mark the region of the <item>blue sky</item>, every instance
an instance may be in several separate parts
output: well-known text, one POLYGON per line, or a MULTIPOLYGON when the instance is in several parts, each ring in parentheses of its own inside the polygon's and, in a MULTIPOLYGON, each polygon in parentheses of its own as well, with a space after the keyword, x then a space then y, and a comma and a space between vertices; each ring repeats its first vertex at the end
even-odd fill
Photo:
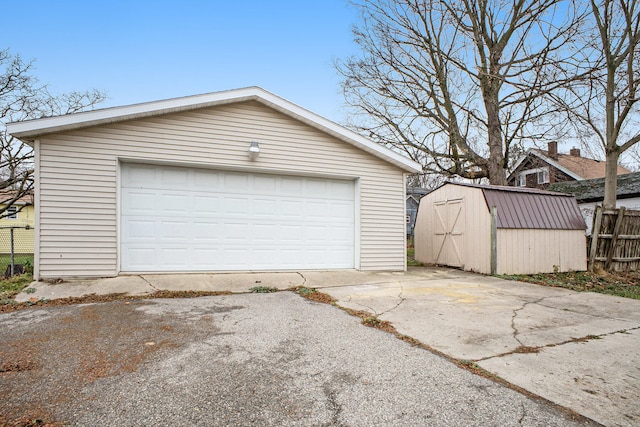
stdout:
POLYGON ((179 1, 63 0, 56 1, 0 0, 3 12, 1 49, 10 48, 13 53, 36 61, 35 75, 55 93, 95 88, 107 91, 109 98, 103 107, 142 102, 257 85, 334 121, 342 122, 345 117, 339 85, 340 79, 332 64, 336 60, 358 52, 351 33, 351 26, 356 23, 357 13, 345 0, 297 1, 289 0, 257 1, 183 0, 179 1))

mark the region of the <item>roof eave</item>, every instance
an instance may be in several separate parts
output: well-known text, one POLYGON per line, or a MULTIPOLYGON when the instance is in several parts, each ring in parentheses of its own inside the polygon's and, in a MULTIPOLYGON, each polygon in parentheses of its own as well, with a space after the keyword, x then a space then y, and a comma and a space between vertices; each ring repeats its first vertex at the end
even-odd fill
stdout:
POLYGON ((577 180, 583 180, 583 178, 572 171, 564 167, 549 157, 544 155, 540 153, 534 149, 529 149, 526 154, 522 155, 514 165, 511 172, 508 177, 508 180, 512 178, 517 169, 521 164, 529 155, 533 155, 537 157, 543 161, 551 165, 560 170, 569 176, 577 180))
POLYGON ((141 118, 199 109, 227 104, 254 100, 279 111, 361 149, 396 166, 405 171, 413 173, 422 171, 421 165, 404 156, 365 138, 360 135, 314 113, 258 87, 250 87, 239 89, 137 104, 126 106, 109 108, 73 114, 6 124, 7 131, 15 137, 23 140, 32 141, 43 135, 141 118))
POLYGON ((584 178, 572 171, 565 167, 561 165, 551 158, 540 153, 534 150, 530 150, 531 154, 532 154, 551 165, 558 169, 569 176, 577 180, 583 180, 584 178))

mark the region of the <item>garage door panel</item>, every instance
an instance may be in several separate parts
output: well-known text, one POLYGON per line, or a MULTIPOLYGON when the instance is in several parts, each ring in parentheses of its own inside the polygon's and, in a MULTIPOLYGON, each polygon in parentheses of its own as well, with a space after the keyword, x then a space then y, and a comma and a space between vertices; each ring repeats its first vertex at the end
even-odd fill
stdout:
POLYGON ((212 244, 215 243, 219 243, 222 231, 222 224, 216 221, 209 221, 203 220, 193 220, 194 234, 193 239, 202 243, 208 243, 212 244))
POLYGON ((267 176, 255 176, 253 182, 252 193, 258 194, 278 195, 277 180, 275 177, 267 176))
POLYGON ((189 184, 189 170, 181 168, 164 168, 158 169, 160 172, 160 184, 162 189, 181 189, 189 184))
POLYGON ((352 182, 346 182, 334 181, 330 183, 330 194, 333 199, 338 199, 348 201, 352 201, 354 198, 355 189, 352 182))
POLYGON ((283 177, 281 180, 281 194, 288 195, 293 195, 298 194, 302 195, 303 192, 302 179, 297 177, 283 177))
POLYGON ((121 270, 129 272, 180 271, 253 270, 347 268, 354 268, 355 216, 355 186, 353 181, 193 169, 174 167, 123 164, 121 179, 121 270))
POLYGON ((230 173, 228 172, 223 175, 224 179, 224 188, 226 192, 233 192, 244 193, 248 192, 249 188, 249 175, 242 173, 230 173))
POLYGON ((156 219, 131 219, 123 222, 123 235, 127 236, 125 240, 123 237, 123 242, 131 242, 149 240, 155 240, 157 233, 156 219))
POLYGON ((170 221, 160 221, 158 225, 159 225, 159 230, 157 230, 157 234, 163 239, 184 241, 188 239, 192 238, 191 233, 192 228, 190 223, 187 221, 177 221, 174 220, 170 221))
POLYGON ((220 189, 220 174, 212 171, 205 171, 193 170, 193 176, 192 189, 196 191, 216 191, 220 189))
POLYGON ((211 195, 202 195, 198 194, 193 196, 193 214, 200 216, 216 216, 216 208, 220 205, 221 201, 219 196, 211 195))
POLYGON ((122 193, 123 205, 127 207, 127 212, 122 212, 128 214, 134 213, 143 214, 153 214, 156 210, 156 193, 152 191, 133 190, 129 190, 122 193))
POLYGON ((346 203, 331 203, 331 211, 333 215, 333 220, 338 221, 351 222, 353 215, 353 205, 346 203))
POLYGON ((168 247, 170 248, 161 248, 157 250, 159 254, 160 261, 163 265, 168 267, 181 268, 188 263, 189 257, 189 249, 182 247, 174 248, 168 247))
POLYGON ((196 268, 208 269, 212 269, 212 266, 219 269, 221 266, 220 261, 221 251, 216 249, 212 249, 208 247, 206 248, 197 248, 193 249, 193 266, 196 268))
POLYGON ((190 197, 176 192, 175 194, 159 194, 157 197, 160 201, 159 211, 165 214, 186 214, 192 209, 190 201, 190 197))
POLYGON ((122 175, 123 182, 127 182, 128 185, 134 186, 138 186, 146 188, 153 188, 156 184, 157 178, 156 180, 157 167, 150 165, 128 165, 127 168, 122 169, 123 174, 122 175))
POLYGON ((223 213, 227 214, 231 216, 249 216, 248 208, 249 210, 249 200, 245 197, 239 197, 227 196, 223 198, 222 205, 224 209, 223 213))

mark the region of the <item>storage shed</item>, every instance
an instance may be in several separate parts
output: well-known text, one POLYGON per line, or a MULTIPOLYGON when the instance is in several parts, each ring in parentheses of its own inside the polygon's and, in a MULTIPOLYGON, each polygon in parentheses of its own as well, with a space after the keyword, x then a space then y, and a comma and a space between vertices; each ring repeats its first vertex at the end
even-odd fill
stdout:
POLYGON ((446 183, 423 198, 420 203, 415 229, 415 257, 418 262, 451 266, 486 274, 529 274, 587 270, 585 224, 574 197, 570 195, 534 189, 457 183, 446 183))
POLYGON ((36 278, 115 276, 119 274, 174 272, 316 270, 321 269, 404 270, 406 266, 405 215, 405 174, 421 170, 420 165, 347 129, 260 88, 251 87, 8 124, 7 129, 13 136, 30 142, 34 146, 36 227, 34 264, 36 278))

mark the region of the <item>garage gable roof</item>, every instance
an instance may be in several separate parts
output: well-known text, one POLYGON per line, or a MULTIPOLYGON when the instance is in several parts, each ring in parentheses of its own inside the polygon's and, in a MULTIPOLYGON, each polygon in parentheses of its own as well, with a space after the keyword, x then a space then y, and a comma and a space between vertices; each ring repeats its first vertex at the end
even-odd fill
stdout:
POLYGON ((488 209, 494 206, 497 208, 497 228, 506 229, 535 229, 586 230, 586 225, 578 207, 576 199, 573 195, 534 189, 501 186, 458 183, 448 183, 481 189, 488 209))
POLYGON ((7 124, 7 131, 16 138, 28 141, 32 141, 41 135, 147 117, 205 108, 239 102, 256 101, 318 129, 386 161, 408 172, 418 172, 422 170, 421 165, 348 129, 267 91, 259 87, 245 88, 170 99, 70 114, 7 124))

